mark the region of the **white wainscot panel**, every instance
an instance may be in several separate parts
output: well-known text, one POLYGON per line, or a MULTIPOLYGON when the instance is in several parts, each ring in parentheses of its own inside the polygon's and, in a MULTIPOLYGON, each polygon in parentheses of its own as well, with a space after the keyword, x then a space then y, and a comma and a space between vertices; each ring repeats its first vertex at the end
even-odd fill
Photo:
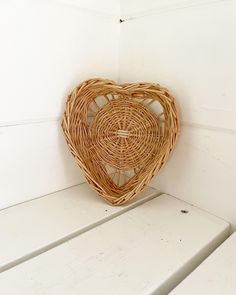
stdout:
POLYGON ((48 123, 34 124, 11 127, 0 127, 0 208, 6 207, 24 201, 80 183, 84 181, 81 171, 74 162, 68 150, 65 142, 62 136, 62 132, 58 122, 50 122, 48 123))
POLYGON ((169 161, 158 176, 152 183, 152 185, 165 192, 175 196, 195 205, 227 220, 236 225, 236 200, 235 196, 236 188, 236 159, 235 155, 236 145, 236 134, 219 132, 212 130, 188 127, 182 127, 180 139, 169 161))
POLYGON ((95 77, 104 77, 116 79, 118 63, 118 43, 119 25, 117 17, 92 12, 77 8, 72 5, 64 5, 57 1, 42 1, 13 0, 0 2, 0 33, 1 37, 0 58, 0 65, 1 95, 0 124, 5 125, 9 122, 13 125, 15 121, 29 120, 41 118, 54 118, 61 114, 65 98, 69 91, 84 79, 95 77))
POLYGON ((158 82, 170 89, 179 102, 182 120, 186 122, 236 130, 236 90, 235 86, 236 68, 235 54, 236 50, 236 39, 231 36, 236 36, 236 22, 235 17, 236 1, 218 1, 211 5, 201 5, 191 8, 162 12, 128 21, 121 24, 121 61, 120 78, 121 82, 134 81, 149 81, 158 82))

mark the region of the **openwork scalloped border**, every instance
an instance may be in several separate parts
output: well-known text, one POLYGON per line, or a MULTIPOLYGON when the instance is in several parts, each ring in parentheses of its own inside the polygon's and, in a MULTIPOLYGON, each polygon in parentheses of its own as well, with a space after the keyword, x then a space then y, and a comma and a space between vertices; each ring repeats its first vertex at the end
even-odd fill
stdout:
POLYGON ((69 95, 66 102, 62 126, 68 146, 76 162, 84 173, 87 180, 102 198, 112 205, 121 205, 132 199, 147 186, 151 180, 166 162, 176 142, 179 132, 179 119, 174 98, 170 95, 169 91, 158 84, 148 83, 129 83, 120 85, 111 80, 99 79, 90 79, 77 86, 69 95))

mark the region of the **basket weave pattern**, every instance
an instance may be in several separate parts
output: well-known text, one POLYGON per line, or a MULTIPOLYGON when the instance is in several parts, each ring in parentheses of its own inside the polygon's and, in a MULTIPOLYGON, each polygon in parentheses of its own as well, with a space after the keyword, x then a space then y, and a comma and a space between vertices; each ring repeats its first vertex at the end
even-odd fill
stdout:
POLYGON ((173 148, 179 133, 179 121, 174 99, 166 89, 157 84, 145 83, 132 83, 119 85, 112 81, 101 79, 91 79, 80 84, 69 95, 66 103, 62 126, 68 146, 77 163, 83 171, 87 180, 97 192, 101 196, 111 205, 121 205, 134 198, 150 181, 166 162, 173 148))

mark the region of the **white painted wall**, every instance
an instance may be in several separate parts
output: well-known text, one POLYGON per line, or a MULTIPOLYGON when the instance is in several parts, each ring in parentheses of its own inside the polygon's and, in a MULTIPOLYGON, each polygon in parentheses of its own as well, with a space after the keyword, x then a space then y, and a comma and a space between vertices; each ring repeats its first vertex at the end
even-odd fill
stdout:
POLYGON ((181 136, 174 154, 165 168, 152 184, 160 190, 175 196, 209 211, 231 222, 236 226, 236 160, 235 156, 236 142, 236 89, 235 85, 236 69, 236 61, 235 57, 236 47, 236 0, 230 0, 191 0, 172 0, 158 1, 148 0, 126 1, 122 0, 122 18, 126 20, 121 24, 120 67, 120 81, 152 81, 157 82, 169 88, 179 102, 183 127, 181 136))
POLYGON ((1 88, 0 105, 0 208, 2 208, 80 183, 84 180, 80 171, 75 165, 65 145, 59 126, 59 119, 62 113, 64 101, 67 94, 76 84, 85 79, 93 77, 106 77, 117 80, 118 68, 118 51, 119 29, 118 15, 119 11, 119 1, 72 0, 10 0, 0 2, 0 34, 1 38, 0 55, 0 74, 1 88))
POLYGON ((234 180, 236 176, 234 151, 236 147, 236 91, 234 79, 236 75, 236 41, 235 0, 121 0, 122 18, 125 22, 118 24, 119 0, 101 0, 10 0, 0 2, 0 33, 1 37, 0 56, 1 103, 0 116, 0 208, 2 208, 80 183, 84 180, 80 171, 76 166, 65 145, 59 126, 59 119, 61 115, 66 94, 80 81, 94 76, 107 77, 117 80, 119 71, 120 81, 151 81, 158 82, 168 87, 176 97, 180 106, 183 126, 181 136, 175 152, 167 165, 152 184, 157 188, 198 206, 226 219, 236 225, 236 185, 234 180), (118 34, 121 27, 121 40, 118 34))

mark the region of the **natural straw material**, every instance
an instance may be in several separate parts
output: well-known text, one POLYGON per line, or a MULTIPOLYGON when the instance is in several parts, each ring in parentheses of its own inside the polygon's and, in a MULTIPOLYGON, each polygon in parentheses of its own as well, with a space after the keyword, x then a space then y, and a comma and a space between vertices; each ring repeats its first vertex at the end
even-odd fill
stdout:
POLYGON ((134 83, 119 85, 112 81, 101 79, 91 79, 82 83, 71 92, 66 103, 62 126, 69 148, 77 163, 83 171, 87 180, 98 193, 102 197, 109 203, 113 205, 119 205, 125 203, 135 197, 150 181, 166 162, 175 143, 179 132, 179 121, 174 99, 166 89, 157 84, 145 83, 134 83))

